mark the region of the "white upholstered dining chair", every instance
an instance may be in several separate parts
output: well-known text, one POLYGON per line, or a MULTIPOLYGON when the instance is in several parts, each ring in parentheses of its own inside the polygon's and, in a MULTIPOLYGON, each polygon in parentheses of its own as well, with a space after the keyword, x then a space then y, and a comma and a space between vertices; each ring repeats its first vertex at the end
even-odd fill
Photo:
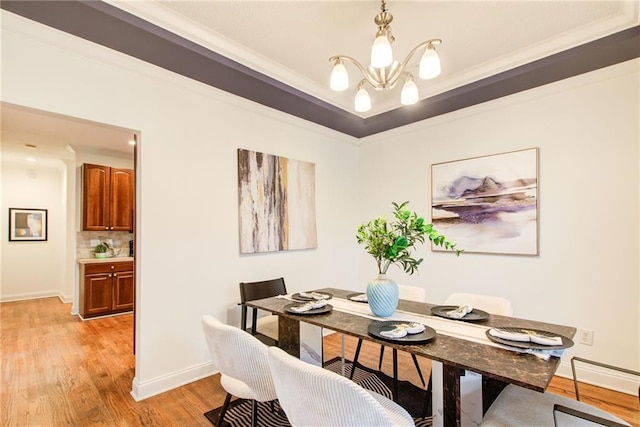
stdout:
POLYGON ((306 363, 290 355, 276 347, 269 347, 269 363, 280 404, 292 426, 296 427, 337 426, 363 427, 382 426, 415 426, 414 421, 407 411, 387 398, 374 392, 366 390, 353 382, 335 373, 317 366, 306 363))
POLYGON ((224 324, 212 316, 206 315, 202 318, 203 331, 215 365, 219 369, 221 376, 221 385, 228 392, 218 418, 217 426, 221 426, 232 396, 252 400, 252 426, 257 426, 257 402, 264 402, 271 401, 277 398, 276 391, 271 376, 268 359, 268 347, 255 337, 239 328, 224 324))
MULTIPOLYGON (((443 305, 451 305, 456 306, 469 305, 476 309, 482 310, 494 315, 513 316, 513 309, 510 301, 502 297, 487 295, 467 293, 452 293, 446 299, 443 305)), ((465 394, 472 394, 477 390, 481 388, 481 376, 474 374, 468 374, 464 369, 460 369, 460 376, 466 377, 465 386, 465 394)), ((469 406, 465 406, 466 410, 474 412, 470 416, 474 419, 482 417, 481 406, 472 404, 469 406)), ((432 374, 429 379, 428 390, 432 390, 433 367, 432 374)), ((440 406, 437 402, 435 406, 440 406)))

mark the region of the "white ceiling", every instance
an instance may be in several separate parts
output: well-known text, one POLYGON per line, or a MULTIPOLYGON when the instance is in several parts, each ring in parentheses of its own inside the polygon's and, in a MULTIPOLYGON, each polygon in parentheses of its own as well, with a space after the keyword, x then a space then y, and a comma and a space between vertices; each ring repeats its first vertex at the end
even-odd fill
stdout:
MULTIPOLYGON (((352 103, 356 85, 360 78, 355 67, 347 65, 351 81, 351 89, 340 93, 329 91, 328 84, 331 67, 328 57, 338 54, 350 55, 368 66, 369 51, 376 28, 373 19, 380 9, 380 2, 368 0, 354 1, 130 1, 106 0, 111 4, 307 93, 353 113, 352 103)), ((417 44, 431 38, 443 38, 443 44, 438 47, 442 63, 442 75, 432 81, 416 81, 423 99, 605 36, 639 24, 639 1, 478 1, 401 1, 387 0, 387 8, 393 15, 394 53, 399 62, 417 44)), ((30 143, 38 146, 36 157, 69 158, 69 149, 120 156, 132 156, 133 148, 127 143, 132 137, 132 131, 2 104, 2 159, 21 161, 31 152, 23 146, 30 143)), ((373 107, 363 118, 399 107, 400 86, 388 92, 371 92, 373 107)), ((410 71, 417 70, 418 54, 411 63, 410 71)))
POLYGON ((0 106, 1 122, 1 140, 2 162, 26 163, 26 157, 32 157, 36 159, 34 166, 58 168, 62 166, 60 160, 71 160, 75 158, 75 153, 80 152, 120 157, 133 158, 134 147, 128 143, 133 139, 134 132, 129 130, 85 120, 47 113, 42 111, 25 108, 2 102, 0 106), (36 145, 35 149, 26 148, 27 144, 36 145))
MULTIPOLYGON (((370 48, 376 29, 373 19, 380 9, 380 1, 146 1, 115 1, 110 3, 179 35, 352 113, 355 87, 361 78, 353 65, 347 65, 351 83, 350 90, 338 93, 330 91, 328 83, 332 66, 328 58, 337 54, 350 55, 368 67, 370 48)), ((631 27, 639 23, 638 1, 420 1, 401 1, 387 0, 387 9, 395 16, 391 26, 396 40, 393 46, 396 60, 402 61, 415 45, 432 38, 443 38, 443 44, 438 47, 442 63, 442 75, 432 81, 417 80, 422 99, 434 95, 631 27)), ((372 93, 373 109, 361 116, 371 116, 399 107, 400 85, 390 91, 372 93)), ((409 70, 417 71, 420 54, 413 57, 409 70)))

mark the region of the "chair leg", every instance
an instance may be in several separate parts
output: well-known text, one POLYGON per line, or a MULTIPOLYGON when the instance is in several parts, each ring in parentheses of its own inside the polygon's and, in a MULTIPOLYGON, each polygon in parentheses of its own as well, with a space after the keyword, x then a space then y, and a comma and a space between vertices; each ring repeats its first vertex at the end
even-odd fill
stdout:
POLYGON ((380 350, 379 362, 378 371, 381 371, 382 369, 383 358, 384 356, 385 346, 383 345, 381 345, 380 350))
POLYGON ((393 360, 393 401, 397 403, 398 401, 398 382, 397 378, 398 376, 397 355, 397 349, 393 348, 392 350, 393 360))
POLYGON ((227 393, 224 403, 219 415, 218 420, 216 424, 216 427, 221 427, 222 425, 224 416, 228 408, 232 395, 229 393, 227 393))
POLYGON ((257 400, 253 400, 252 403, 252 417, 251 426, 253 427, 257 427, 258 423, 258 414, 257 407, 258 409, 258 404, 257 400))
POLYGON ((423 411, 422 418, 424 418, 428 416, 432 416, 432 411, 433 413, 432 406, 432 375, 430 375, 426 391, 425 403, 423 411))
POLYGON ((425 383, 424 378, 419 365, 417 358, 415 354, 411 354, 420 379, 423 387, 425 387, 425 383))
POLYGON ((359 339, 358 342, 355 353, 351 371, 349 378, 351 380, 353 380, 353 378, 357 363, 362 344, 362 339, 359 339))

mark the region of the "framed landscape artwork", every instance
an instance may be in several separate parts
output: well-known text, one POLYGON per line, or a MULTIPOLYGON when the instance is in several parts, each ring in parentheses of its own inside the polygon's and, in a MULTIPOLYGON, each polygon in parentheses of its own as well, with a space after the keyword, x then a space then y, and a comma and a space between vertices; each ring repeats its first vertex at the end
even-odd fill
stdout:
MULTIPOLYGON (((523 150, 468 159, 441 163, 432 165, 432 221, 436 229, 467 252, 530 255, 538 255, 538 148, 532 148, 523 150)), ((443 250, 436 247, 432 245, 432 250, 443 250)))
POLYGON ((238 176, 240 253, 254 253, 317 248, 315 203, 315 164, 238 148, 238 176))
POLYGON ((47 224, 47 209, 31 209, 9 208, 9 241, 46 241, 48 229, 47 224))

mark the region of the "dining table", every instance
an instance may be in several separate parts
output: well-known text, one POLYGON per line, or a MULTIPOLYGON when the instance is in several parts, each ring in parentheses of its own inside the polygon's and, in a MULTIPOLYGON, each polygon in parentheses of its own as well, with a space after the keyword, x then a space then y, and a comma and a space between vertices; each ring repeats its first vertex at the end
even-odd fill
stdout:
POLYGON ((571 339, 576 333, 575 327, 513 317, 490 314, 488 318, 475 322, 464 322, 432 315, 432 309, 439 305, 429 303, 404 300, 399 300, 397 309, 389 319, 376 318, 366 304, 359 304, 348 299, 357 291, 335 288, 320 288, 312 292, 329 294, 332 298, 328 301, 332 309, 319 314, 292 313, 288 308, 293 302, 291 295, 266 298, 246 302, 248 306, 267 311, 279 316, 279 335, 278 346, 296 357, 300 357, 300 326, 301 322, 366 340, 442 363, 442 376, 443 426, 461 426, 461 397, 460 392, 461 372, 472 371, 482 376, 482 414, 486 411, 506 385, 513 384, 543 393, 546 389, 560 364, 560 357, 503 345, 489 339, 486 332, 492 328, 523 328, 547 332, 571 339), (435 337, 425 342, 415 343, 397 342, 372 335, 370 331, 371 323, 391 319, 407 319, 420 322, 436 331, 435 337))

